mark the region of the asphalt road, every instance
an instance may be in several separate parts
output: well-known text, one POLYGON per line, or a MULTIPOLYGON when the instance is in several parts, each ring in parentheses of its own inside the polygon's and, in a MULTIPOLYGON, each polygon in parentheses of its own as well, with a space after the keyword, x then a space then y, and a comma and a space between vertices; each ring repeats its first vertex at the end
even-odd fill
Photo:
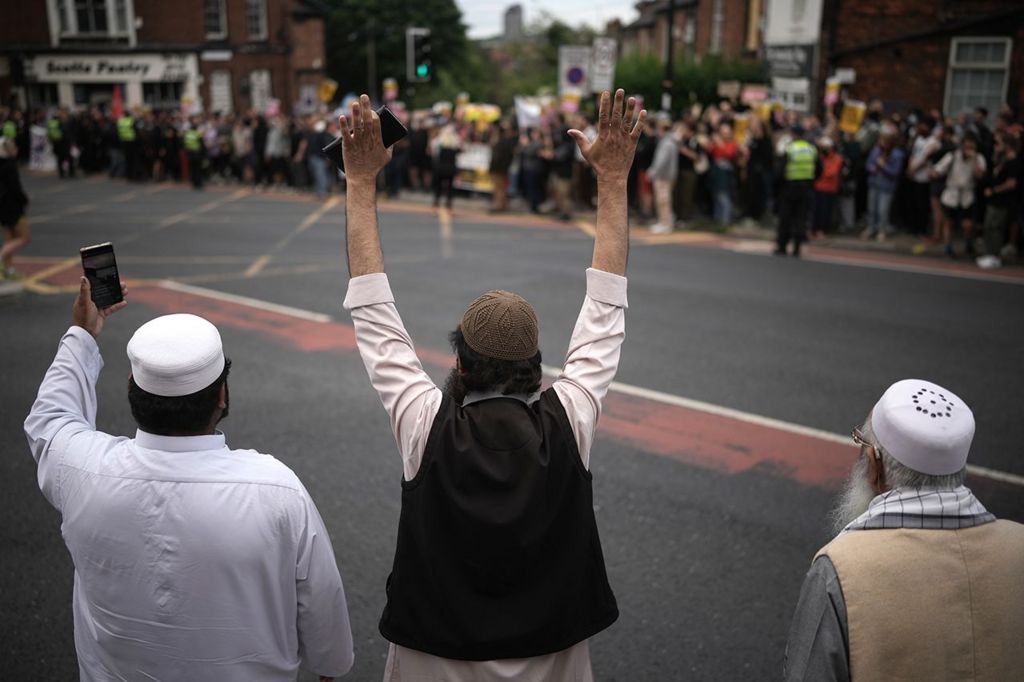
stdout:
MULTIPOLYGON (((309 488, 330 530, 348 594, 358 661, 348 680, 380 680, 387 646, 376 630, 394 546, 401 469, 385 415, 345 334, 342 207, 291 197, 219 189, 201 193, 184 188, 28 177, 35 238, 19 265, 30 275, 28 292, 0 300, 0 341, 4 350, 0 474, 0 650, 4 680, 76 678, 70 607, 72 564, 60 538, 60 519, 41 496, 20 426, 68 320, 78 246, 113 240, 122 274, 132 280, 137 300, 109 323, 100 343, 107 364, 99 381, 99 429, 124 434, 135 432, 125 399, 126 343, 137 326, 156 315, 193 303, 218 323, 232 364, 230 418, 222 424, 230 445, 272 453, 292 467, 309 488), (299 309, 262 312, 258 303, 223 301, 224 293, 299 309), (190 293, 157 284, 166 277, 201 288, 190 293)), ((1024 424, 1020 407, 1024 288, 1020 284, 875 267, 775 258, 707 243, 636 241, 631 253, 627 335, 618 380, 660 403, 680 396, 757 416, 728 423, 768 448, 789 432, 759 416, 835 434, 847 434, 894 379, 927 378, 954 390, 974 409, 978 426, 971 463, 1018 478, 1005 483, 974 475, 970 483, 996 514, 1023 520, 1024 424)), ((692 438, 671 444, 621 401, 608 407, 607 424, 592 453, 598 521, 621 619, 591 642, 598 680, 706 680, 775 679, 780 674, 788 624, 804 572, 814 552, 829 538, 825 517, 834 497, 836 477, 811 474, 813 455, 784 468, 758 460, 753 446, 748 464, 726 465, 712 457, 720 430, 701 432, 699 418, 692 438)), ((559 365, 584 293, 592 240, 576 226, 523 218, 497 220, 458 209, 449 224, 423 208, 387 205, 380 215, 388 272, 404 320, 436 380, 445 374, 446 336, 468 302, 485 289, 504 288, 522 293, 538 310, 545 364, 559 365)))

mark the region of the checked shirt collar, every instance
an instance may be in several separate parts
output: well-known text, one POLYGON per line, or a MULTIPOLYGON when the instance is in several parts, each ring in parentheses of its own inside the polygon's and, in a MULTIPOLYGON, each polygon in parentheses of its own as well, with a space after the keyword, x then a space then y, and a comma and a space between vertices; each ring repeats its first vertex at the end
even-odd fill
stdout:
POLYGON ((959 529, 972 527, 995 521, 995 516, 988 511, 967 487, 961 486, 951 490, 943 490, 932 488, 898 488, 876 496, 871 502, 867 511, 845 527, 841 533, 856 530, 911 528, 916 529, 959 529))

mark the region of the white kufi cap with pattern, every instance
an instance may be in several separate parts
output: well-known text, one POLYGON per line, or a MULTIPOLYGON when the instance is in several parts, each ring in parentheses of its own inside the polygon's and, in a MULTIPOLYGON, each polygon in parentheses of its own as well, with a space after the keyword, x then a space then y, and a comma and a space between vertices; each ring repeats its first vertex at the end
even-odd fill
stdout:
POLYGON ((924 380, 908 379, 896 382, 888 388, 875 406, 871 414, 871 426, 878 443, 886 452, 902 464, 919 473, 936 476, 956 473, 965 466, 975 430, 975 422, 972 411, 959 397, 943 387, 924 380))
POLYGON ((172 314, 155 318, 140 327, 128 343, 127 350, 135 383, 143 390, 155 395, 170 397, 190 395, 210 386, 220 377, 225 365, 221 337, 216 327, 204 318, 190 314, 172 314))

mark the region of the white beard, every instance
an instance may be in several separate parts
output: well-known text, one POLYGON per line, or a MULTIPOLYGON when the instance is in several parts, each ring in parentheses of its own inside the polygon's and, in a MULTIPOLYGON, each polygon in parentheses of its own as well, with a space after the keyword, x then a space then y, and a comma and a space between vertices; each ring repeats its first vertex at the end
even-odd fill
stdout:
POLYGON ((856 462, 835 506, 829 514, 833 534, 836 535, 851 522, 867 511, 870 503, 876 495, 867 478, 868 467, 866 458, 862 457, 856 462))

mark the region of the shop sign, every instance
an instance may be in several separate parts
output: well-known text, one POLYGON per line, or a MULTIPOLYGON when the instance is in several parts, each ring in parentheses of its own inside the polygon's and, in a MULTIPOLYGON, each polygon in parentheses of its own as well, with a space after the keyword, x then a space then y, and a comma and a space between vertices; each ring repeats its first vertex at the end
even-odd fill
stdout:
POLYGON ((26 74, 32 80, 40 82, 115 82, 138 81, 144 82, 185 81, 195 78, 197 71, 195 55, 56 55, 34 57, 26 60, 26 74))

